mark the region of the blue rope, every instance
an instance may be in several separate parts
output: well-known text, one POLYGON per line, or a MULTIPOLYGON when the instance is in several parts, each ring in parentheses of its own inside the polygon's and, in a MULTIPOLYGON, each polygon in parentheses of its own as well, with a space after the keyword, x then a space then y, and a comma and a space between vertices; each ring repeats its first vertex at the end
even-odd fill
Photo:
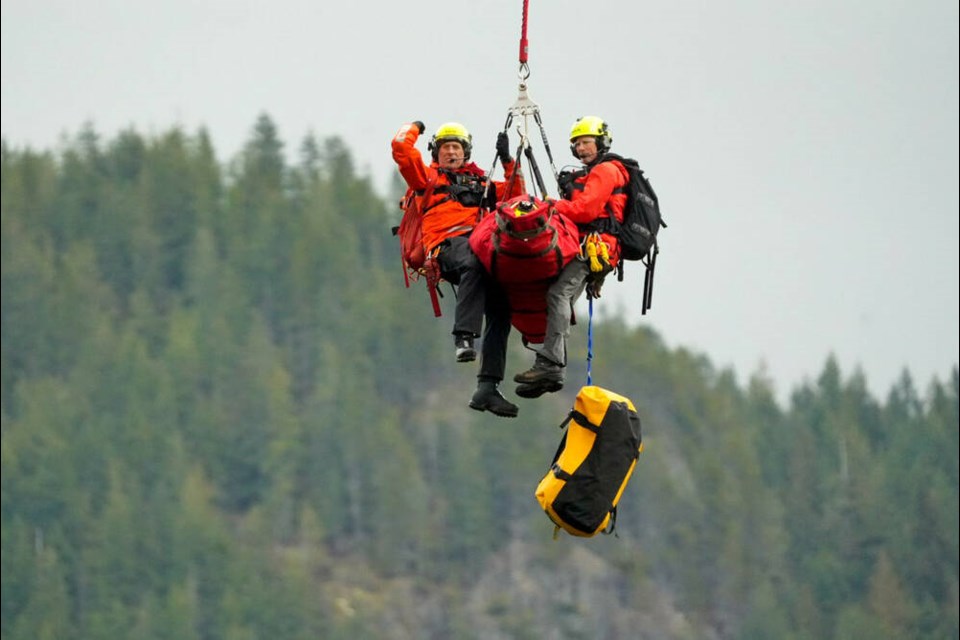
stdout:
POLYGON ((592 320, 593 318, 593 297, 588 295, 589 308, 588 329, 587 360, 587 386, 592 385, 592 370, 593 348, 592 320))

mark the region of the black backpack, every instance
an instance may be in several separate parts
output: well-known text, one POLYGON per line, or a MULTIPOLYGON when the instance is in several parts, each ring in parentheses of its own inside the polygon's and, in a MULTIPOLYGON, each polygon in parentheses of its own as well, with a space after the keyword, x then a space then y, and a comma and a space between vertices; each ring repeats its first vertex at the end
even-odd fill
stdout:
MULTIPOLYGON (((618 269, 618 280, 623 281, 623 260, 640 261, 646 266, 642 307, 643 315, 651 307, 653 277, 657 256, 659 252, 657 236, 661 227, 668 227, 661 217, 658 197, 636 160, 608 152, 601 157, 600 162, 617 160, 627 170, 629 177, 628 184, 614 192, 627 194, 627 201, 623 213, 624 219, 622 224, 617 222, 611 215, 603 220, 603 230, 617 236, 619 242, 622 261, 618 269)), ((576 172, 566 175, 561 174, 561 191, 572 185, 573 179, 582 172, 576 172)))
POLYGON ((661 227, 667 227, 661 217, 658 198, 649 181, 639 167, 636 160, 607 152, 601 161, 617 160, 627 169, 629 176, 629 183, 623 188, 627 195, 627 202, 624 212, 624 220, 617 232, 622 258, 626 260, 644 260, 657 253, 657 235, 661 227))

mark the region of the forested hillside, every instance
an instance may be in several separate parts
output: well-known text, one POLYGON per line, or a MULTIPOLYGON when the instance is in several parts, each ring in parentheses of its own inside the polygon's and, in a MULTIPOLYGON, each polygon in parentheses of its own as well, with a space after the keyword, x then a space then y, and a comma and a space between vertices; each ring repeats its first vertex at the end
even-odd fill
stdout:
MULTIPOLYGON (((508 421, 467 409, 476 368, 452 362, 452 295, 444 297, 445 316, 435 320, 423 288, 405 289, 392 227, 398 217, 395 198, 379 198, 340 140, 306 139, 288 155, 269 116, 260 117, 243 152, 224 163, 205 134, 174 130, 152 137, 128 130, 107 141, 87 129, 55 152, 2 148, 2 635, 7 640, 465 639, 937 639, 958 637, 958 377, 916 383, 907 372, 884 399, 872 398, 860 373, 845 375, 827 353, 817 381, 793 390, 788 406, 777 405, 772 382, 757 374, 745 382, 689 349, 668 349, 657 333, 618 319, 595 326, 593 380, 632 398, 641 414, 645 448, 619 511, 617 536, 552 539, 553 528, 532 495, 550 462, 581 374, 572 366, 569 389, 521 405, 520 418, 508 421)), ((508 373, 523 369, 530 359, 514 336, 508 373)), ((574 328, 571 361, 584 361, 583 325, 574 328)))

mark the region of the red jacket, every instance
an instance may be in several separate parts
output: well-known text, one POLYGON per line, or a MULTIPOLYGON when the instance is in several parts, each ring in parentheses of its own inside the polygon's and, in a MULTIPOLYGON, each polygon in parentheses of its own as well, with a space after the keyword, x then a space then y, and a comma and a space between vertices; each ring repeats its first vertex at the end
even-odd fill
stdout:
MULTIPOLYGON (((619 222, 623 222, 623 211, 626 205, 627 197, 623 190, 629 181, 629 174, 619 161, 613 160, 605 162, 599 162, 587 168, 586 173, 575 180, 573 194, 569 200, 558 200, 555 204, 556 210, 576 223, 581 232, 581 237, 590 231, 589 227, 591 223, 611 215, 619 222)), ((619 248, 616 237, 607 233, 602 233, 601 238, 609 246, 611 265, 615 266, 619 258, 619 248)))
MULTIPOLYGON (((442 171, 436 162, 426 165, 419 150, 415 146, 420 134, 418 127, 413 124, 405 124, 392 140, 392 154, 402 176, 411 190, 422 193, 430 182, 434 181, 434 192, 423 208, 424 212, 422 230, 424 247, 428 252, 445 239, 471 232, 478 220, 478 206, 465 206, 445 191, 451 185, 450 172, 469 182, 486 181, 485 172, 472 162, 466 163, 459 169, 453 172, 442 171)), ((506 176, 504 181, 494 181, 497 202, 527 193, 523 176, 518 172, 510 194, 506 193, 508 184, 517 164, 512 161, 503 165, 506 176)))

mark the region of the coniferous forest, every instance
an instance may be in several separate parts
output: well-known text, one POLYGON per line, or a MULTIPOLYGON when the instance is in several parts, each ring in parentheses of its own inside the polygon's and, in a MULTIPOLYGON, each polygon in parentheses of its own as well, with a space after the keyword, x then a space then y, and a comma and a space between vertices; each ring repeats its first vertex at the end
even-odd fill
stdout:
MULTIPOLYGON (((225 163, 217 157, 206 131, 145 136, 131 130, 104 140, 89 126, 56 151, 2 148, 2 636, 5 640, 502 639, 881 639, 958 637, 958 378, 915 382, 907 371, 883 399, 871 397, 861 372, 844 373, 828 353, 815 380, 791 391, 785 407, 761 373, 745 381, 685 348, 669 349, 655 331, 615 318, 594 325, 593 380, 633 399, 643 424, 644 452, 620 504, 616 534, 584 540, 554 533, 532 493, 549 465, 578 385, 522 405, 519 419, 504 420, 466 408, 477 368, 452 362, 452 295, 447 288, 443 318, 435 319, 422 284, 406 290, 391 226, 398 222, 397 196, 379 197, 340 140, 307 138, 288 153, 268 115, 259 117, 242 152, 225 163)), ((586 360, 585 327, 574 327, 570 362, 586 360)), ((512 376, 531 360, 513 336, 508 371, 512 376)))

